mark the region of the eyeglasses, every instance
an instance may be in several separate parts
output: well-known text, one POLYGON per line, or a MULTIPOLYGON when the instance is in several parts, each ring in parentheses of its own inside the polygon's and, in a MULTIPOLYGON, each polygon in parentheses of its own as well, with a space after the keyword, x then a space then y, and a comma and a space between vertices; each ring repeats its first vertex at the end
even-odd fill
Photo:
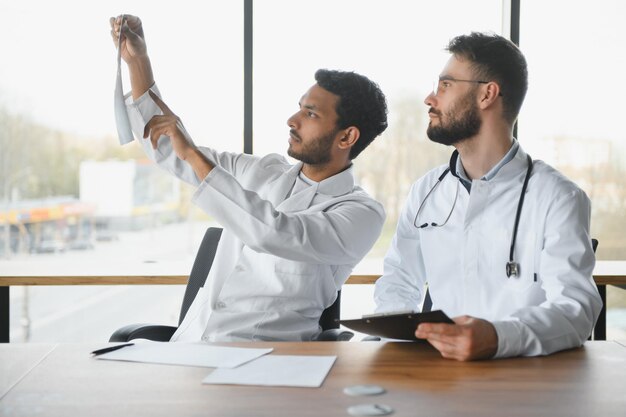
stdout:
MULTIPOLYGON (((465 82, 481 84, 487 84, 491 81, 477 80, 473 80, 457 79, 450 77, 440 77, 435 79, 433 83, 433 96, 437 96, 439 91, 444 90, 448 87, 447 82, 465 82)), ((502 96, 501 92, 498 96, 502 96)))

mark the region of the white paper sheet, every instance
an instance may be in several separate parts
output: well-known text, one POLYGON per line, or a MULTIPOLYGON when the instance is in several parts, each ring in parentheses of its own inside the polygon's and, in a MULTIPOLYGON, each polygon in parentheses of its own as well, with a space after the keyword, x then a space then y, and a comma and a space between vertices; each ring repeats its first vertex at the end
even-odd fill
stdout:
POLYGON ((272 352, 273 348, 261 349, 228 347, 208 345, 203 343, 159 342, 146 341, 97 356, 97 359, 126 361, 189 366, 233 368, 272 352))
POLYGON ((235 368, 229 369, 216 369, 203 380, 203 384, 224 384, 247 385, 302 387, 320 387, 335 361, 337 356, 300 356, 278 355, 268 355, 235 368))

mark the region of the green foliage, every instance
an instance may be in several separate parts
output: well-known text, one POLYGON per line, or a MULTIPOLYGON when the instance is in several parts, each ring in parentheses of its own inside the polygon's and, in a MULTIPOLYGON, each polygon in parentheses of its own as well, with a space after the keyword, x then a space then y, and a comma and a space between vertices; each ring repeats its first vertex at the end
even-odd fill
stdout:
POLYGON ((412 183, 429 170, 447 162, 452 149, 432 142, 426 137, 427 108, 418 97, 407 97, 392 104, 389 114, 389 128, 366 149, 355 161, 355 170, 359 183, 376 199, 384 205, 387 217, 382 234, 374 248, 374 253, 383 255, 389 246, 396 227, 397 221, 412 183))
POLYGON ((18 194, 21 199, 43 198, 62 195, 78 196, 79 188, 79 165, 83 160, 130 159, 144 158, 140 150, 136 146, 121 147, 114 137, 94 138, 83 137, 42 126, 30 120, 27 116, 10 114, 6 109, 0 107, 0 183, 0 200, 18 190, 18 194))

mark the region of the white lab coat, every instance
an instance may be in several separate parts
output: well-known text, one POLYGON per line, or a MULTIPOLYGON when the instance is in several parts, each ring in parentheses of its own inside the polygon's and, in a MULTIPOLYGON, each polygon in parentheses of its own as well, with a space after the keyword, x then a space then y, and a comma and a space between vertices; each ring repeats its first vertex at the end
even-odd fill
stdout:
MULTIPOLYGON (((293 340, 309 340, 319 333, 319 318, 323 310, 333 303, 339 290, 349 276, 354 266, 365 256, 380 234, 385 216, 382 206, 354 183, 352 167, 288 197, 303 164, 290 165, 282 156, 272 154, 262 158, 243 154, 219 153, 209 148, 199 148, 216 167, 200 182, 188 164, 176 158, 168 138, 160 138, 156 152, 148 140, 140 139, 147 155, 159 165, 181 179, 198 187, 192 201, 217 220, 224 228, 213 264, 205 285, 199 292, 172 341, 293 340)), ((128 97, 127 109, 136 137, 142 137, 144 127, 154 114, 162 114, 147 93, 134 102, 128 97)))
POLYGON ((433 303, 432 309, 441 309, 449 316, 471 315, 492 322, 498 334, 498 348, 496 357, 543 355, 580 345, 589 337, 602 305, 591 274, 595 263, 589 230, 590 202, 585 193, 569 180, 542 161, 536 161, 529 182, 520 219, 514 258, 520 264, 521 276, 508 278, 504 269, 508 260, 515 215, 527 166, 526 153, 520 148, 513 159, 502 167, 490 181, 473 180, 470 193, 450 172, 428 198, 415 224, 436 222, 442 224, 451 209, 457 187, 459 191, 458 200, 448 223, 442 227, 415 228, 414 221, 419 205, 447 166, 434 169, 413 184, 384 263, 384 275, 376 282, 375 297, 378 312, 398 310, 417 309, 423 296, 423 287, 427 282, 433 303))

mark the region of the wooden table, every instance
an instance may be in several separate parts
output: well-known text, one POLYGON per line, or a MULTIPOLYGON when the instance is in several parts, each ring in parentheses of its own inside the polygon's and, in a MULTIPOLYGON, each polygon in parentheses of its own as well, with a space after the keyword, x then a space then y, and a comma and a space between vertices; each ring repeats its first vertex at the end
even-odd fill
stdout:
MULTIPOLYGON (((119 266, 112 264, 98 266, 98 274, 91 274, 84 272, 93 270, 93 265, 87 264, 59 264, 40 270, 25 262, 23 264, 14 263, 0 271, 0 343, 9 341, 9 286, 56 285, 186 285, 188 277, 186 271, 190 271, 191 265, 187 262, 163 262, 148 264, 124 265, 124 274, 119 274, 119 266)), ((604 305, 606 305, 606 285, 626 286, 626 261, 598 261, 594 270, 594 279, 598 287, 604 305)), ((606 340, 606 310, 604 306, 594 329, 594 340, 606 340)), ((351 285, 356 284, 374 284, 380 275, 352 275, 345 284, 351 285)))
MULTIPOLYGON (((416 343, 349 342, 256 343, 232 345, 251 347, 274 347, 274 354, 320 355, 337 355, 337 360, 321 388, 294 388, 203 385, 200 381, 212 371, 208 368, 187 367, 95 360, 88 353, 102 344, 59 344, 42 359, 31 358, 32 369, 0 397, 0 415, 61 417, 84 416, 316 416, 348 416, 347 407, 363 403, 389 404, 395 411, 394 416, 511 416, 623 416, 626 409, 624 382, 626 378, 626 347, 616 342, 587 342, 583 348, 558 353, 548 357, 507 359, 465 363, 442 359, 429 345, 416 343), (374 397, 351 397, 342 393, 343 388, 355 384, 379 384, 388 392, 374 397)), ((24 344, 0 344, 0 375, 4 375, 11 364, 23 358, 24 344)))

